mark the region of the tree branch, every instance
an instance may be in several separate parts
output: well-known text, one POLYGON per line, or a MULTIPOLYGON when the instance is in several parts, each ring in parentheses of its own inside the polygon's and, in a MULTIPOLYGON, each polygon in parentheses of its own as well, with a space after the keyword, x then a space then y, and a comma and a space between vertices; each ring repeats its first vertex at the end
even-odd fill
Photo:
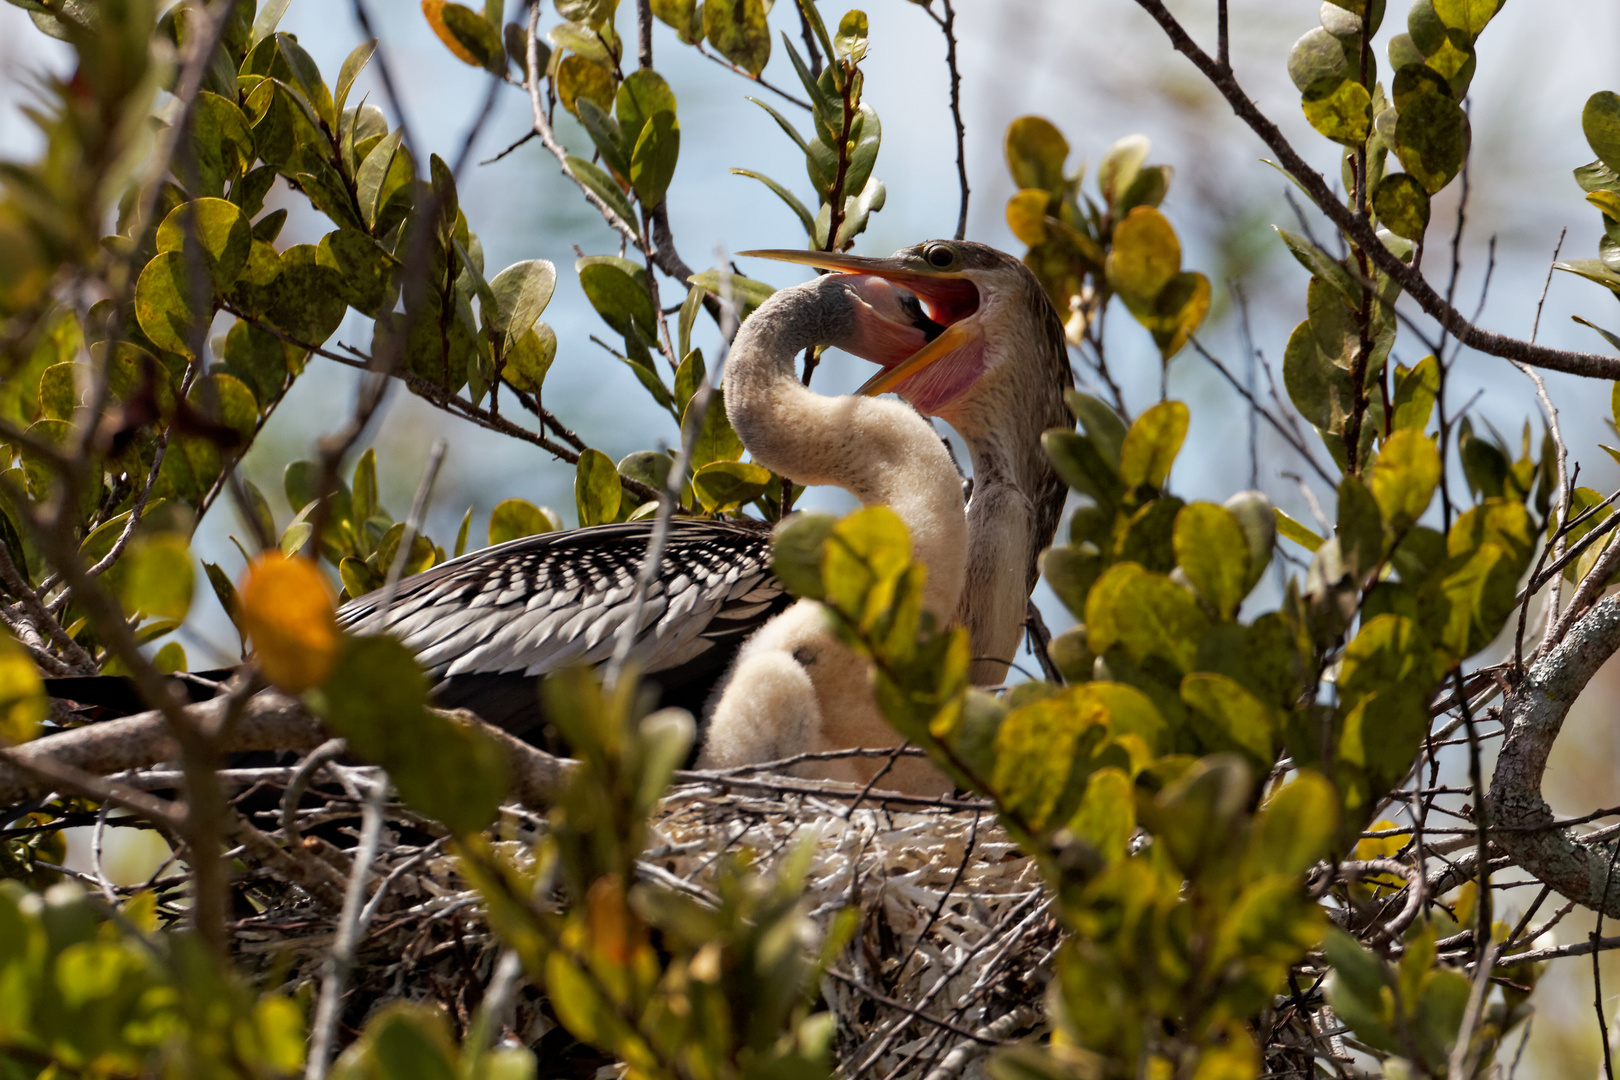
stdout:
POLYGON ((1186 55, 1228 102, 1237 114, 1277 156, 1284 169, 1295 178, 1324 214, 1349 237, 1427 313, 1464 345, 1488 354, 1578 376, 1611 380, 1620 379, 1620 357, 1548 348, 1475 326, 1435 291, 1417 268, 1398 259, 1378 238, 1367 216, 1354 213, 1335 196, 1323 178, 1302 159, 1277 127, 1242 90, 1231 68, 1216 61, 1200 48, 1160 0, 1137 0, 1138 5, 1159 23, 1176 50, 1186 55))
POLYGON ((1553 828, 1553 813, 1542 797, 1542 783, 1550 751, 1575 699, 1598 670, 1620 647, 1620 597, 1608 597, 1571 628, 1567 636, 1530 668, 1524 679, 1503 702, 1503 719, 1507 732, 1485 802, 1486 816, 1492 827, 1493 846, 1505 851, 1518 865, 1568 899, 1612 916, 1620 915, 1620 883, 1609 881, 1610 844, 1585 845, 1572 830, 1553 828))

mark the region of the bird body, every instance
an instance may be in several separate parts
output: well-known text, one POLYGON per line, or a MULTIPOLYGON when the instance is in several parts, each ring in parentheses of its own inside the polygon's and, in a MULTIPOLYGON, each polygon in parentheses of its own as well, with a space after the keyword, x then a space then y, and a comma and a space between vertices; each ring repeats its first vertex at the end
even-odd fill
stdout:
MULTIPOLYGON (((843 485, 865 504, 888 504, 908 523, 917 559, 929 568, 925 603, 941 622, 956 621, 969 631, 975 684, 1001 683, 1017 648, 1039 555, 1054 537, 1066 492, 1040 447, 1043 430, 1072 426, 1061 395, 1073 383, 1058 317, 1034 276, 1018 261, 985 245, 933 240, 882 259, 790 250, 754 253, 840 272, 778 293, 742 324, 727 377, 727 413, 756 460, 799 483, 843 485), (964 516, 958 475, 932 428, 907 406, 866 396, 823 397, 793 378, 793 352, 812 343, 837 345, 883 368, 860 395, 894 391, 918 411, 946 419, 966 441, 973 460, 973 492, 964 516)), ((864 662, 825 633, 818 608, 793 602, 770 572, 769 535, 763 523, 676 518, 639 622, 632 657, 669 703, 715 714, 704 758, 708 763, 772 760, 805 750, 892 744, 895 735, 875 712, 864 662), (710 693, 717 679, 729 671, 725 694, 710 693)), ((533 679, 570 663, 599 663, 610 655, 647 549, 650 521, 529 536, 458 558, 400 582, 387 604, 382 590, 340 608, 339 623, 356 634, 394 633, 423 660, 440 705, 467 707, 519 734, 541 723, 533 679)), ((50 695, 126 711, 143 706, 125 679, 47 680, 50 695)), ((920 761, 901 761, 884 785, 939 791, 944 779, 920 761)), ((821 774, 854 780, 871 775, 871 761, 827 764, 821 774)))
MULTIPOLYGON (((727 413, 753 459, 801 485, 833 484, 848 490, 866 505, 889 505, 911 532, 914 560, 927 568, 922 604, 942 622, 953 616, 963 589, 968 536, 957 469, 932 427, 907 405, 860 396, 824 397, 801 385, 793 368, 796 353, 812 345, 860 346, 858 327, 875 319, 901 322, 909 316, 886 281, 856 275, 828 275, 772 295, 739 330, 726 366, 727 413)), ((745 646, 714 708, 699 761, 702 767, 724 767, 842 749, 895 746, 897 735, 885 721, 872 693, 864 659, 830 633, 819 602, 803 600, 762 628, 745 646)), ((950 782, 924 761, 897 762, 885 780, 904 791, 948 791, 950 782)), ((855 758, 800 764, 799 773, 841 779, 868 779, 881 765, 872 759, 855 758)))

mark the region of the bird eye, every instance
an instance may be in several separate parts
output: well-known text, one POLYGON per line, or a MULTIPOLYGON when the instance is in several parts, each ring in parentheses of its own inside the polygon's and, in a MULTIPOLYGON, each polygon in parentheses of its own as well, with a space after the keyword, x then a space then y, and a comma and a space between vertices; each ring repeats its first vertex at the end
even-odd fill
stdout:
POLYGON ((928 249, 926 253, 926 259, 933 266, 937 268, 945 268, 951 266, 955 260, 955 254, 948 248, 942 245, 928 249))

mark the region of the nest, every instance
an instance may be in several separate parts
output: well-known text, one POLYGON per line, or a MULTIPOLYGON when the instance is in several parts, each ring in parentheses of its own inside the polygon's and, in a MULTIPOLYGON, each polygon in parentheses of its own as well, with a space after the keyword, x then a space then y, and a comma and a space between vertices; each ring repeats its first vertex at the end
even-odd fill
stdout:
MULTIPOLYGON (((822 930, 846 906, 859 910, 858 931, 822 981, 823 1002, 837 1016, 836 1059, 842 1076, 926 1080, 981 1075, 984 1054, 996 1044, 1039 1027, 1046 976, 1060 936, 1037 867, 1008 840, 988 808, 960 801, 856 799, 846 785, 758 778, 743 783, 717 781, 674 787, 654 816, 650 846, 637 868, 640 878, 704 899, 723 855, 742 852, 767 875, 804 845, 811 846, 804 902, 808 915, 822 930)), ((508 1035, 541 1051, 552 1074, 590 1077, 615 1064, 561 1029, 541 993, 516 986, 516 969, 499 970, 502 947, 484 922, 481 899, 458 874, 441 828, 393 800, 372 804, 380 816, 367 909, 354 948, 337 1041, 349 1042, 379 1006, 400 999, 434 1003, 464 1032, 474 1010, 495 992, 508 1035)), ((342 931, 341 896, 363 837, 361 822, 374 772, 325 761, 315 773, 287 768, 226 770, 225 776, 245 788, 236 801, 248 826, 235 850, 233 946, 240 964, 268 987, 316 995, 342 931), (282 832, 281 788, 306 781, 290 838, 282 832)), ((523 807, 507 806, 497 845, 521 862, 547 824, 523 807)), ((186 875, 172 873, 141 886, 115 890, 97 870, 85 883, 104 892, 156 887, 161 910, 177 921, 186 915, 186 875)), ((125 774, 124 781, 143 788, 174 782, 169 773, 125 774)))

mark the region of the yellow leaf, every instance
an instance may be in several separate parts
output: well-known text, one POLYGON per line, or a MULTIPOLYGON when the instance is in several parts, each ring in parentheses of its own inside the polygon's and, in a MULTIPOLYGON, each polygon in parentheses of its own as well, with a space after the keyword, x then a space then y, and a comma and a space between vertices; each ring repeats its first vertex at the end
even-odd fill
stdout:
POLYGON ((1045 218, 1051 197, 1048 192, 1038 189, 1023 189, 1014 194, 1007 204, 1006 219, 1015 236, 1023 243, 1033 247, 1045 241, 1047 234, 1045 218))
POLYGON ((252 565, 240 589, 243 622, 255 646, 259 667, 271 682, 287 693, 297 694, 321 682, 333 666, 338 652, 339 640, 331 588, 314 564, 301 557, 287 557, 274 552, 263 555, 252 565))
POLYGON ((8 636, 0 635, 0 746, 20 744, 34 738, 46 714, 47 704, 40 675, 32 659, 22 645, 8 636))

